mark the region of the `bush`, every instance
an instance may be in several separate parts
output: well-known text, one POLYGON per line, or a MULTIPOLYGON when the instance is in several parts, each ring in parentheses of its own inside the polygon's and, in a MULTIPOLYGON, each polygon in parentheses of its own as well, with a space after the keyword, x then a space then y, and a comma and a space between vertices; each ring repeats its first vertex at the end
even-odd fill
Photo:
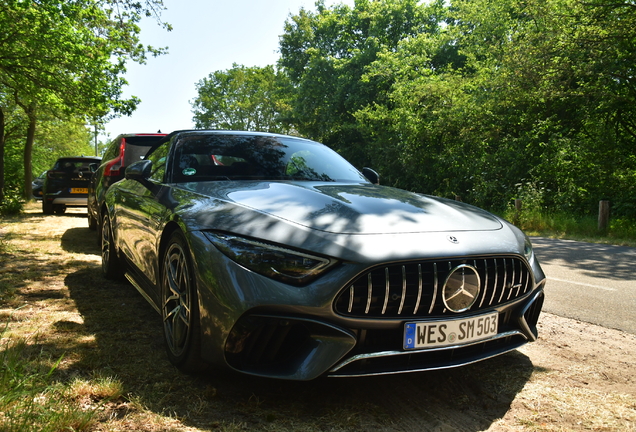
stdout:
POLYGON ((0 205, 0 215, 12 215, 20 213, 23 209, 24 201, 22 194, 19 189, 5 189, 5 195, 4 199, 0 205))
POLYGON ((536 235, 560 238, 565 238, 586 241, 619 244, 633 246, 636 242, 636 220, 632 218, 620 217, 614 217, 610 219, 610 227, 606 234, 598 231, 598 217, 575 215, 563 212, 550 212, 533 208, 526 208, 525 202, 520 213, 511 205, 503 215, 506 219, 511 221, 529 235, 536 235))

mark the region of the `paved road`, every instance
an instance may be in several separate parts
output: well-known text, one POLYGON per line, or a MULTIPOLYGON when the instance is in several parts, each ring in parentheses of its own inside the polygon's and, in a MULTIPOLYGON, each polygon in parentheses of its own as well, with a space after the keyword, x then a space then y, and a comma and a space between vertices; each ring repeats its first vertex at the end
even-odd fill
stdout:
POLYGON ((625 331, 636 335, 636 248, 624 247, 533 237, 532 240, 536 254, 548 278, 544 311, 558 315, 625 331))

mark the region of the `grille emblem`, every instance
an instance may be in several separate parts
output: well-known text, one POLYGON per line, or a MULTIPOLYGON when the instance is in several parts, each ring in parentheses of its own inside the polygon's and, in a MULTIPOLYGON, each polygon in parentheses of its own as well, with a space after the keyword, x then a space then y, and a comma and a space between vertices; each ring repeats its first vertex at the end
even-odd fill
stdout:
POLYGON ((469 265, 463 264, 454 268, 448 276, 444 284, 442 292, 442 297, 445 307, 453 312, 459 313, 467 310, 475 303, 480 292, 480 278, 476 269, 469 265))

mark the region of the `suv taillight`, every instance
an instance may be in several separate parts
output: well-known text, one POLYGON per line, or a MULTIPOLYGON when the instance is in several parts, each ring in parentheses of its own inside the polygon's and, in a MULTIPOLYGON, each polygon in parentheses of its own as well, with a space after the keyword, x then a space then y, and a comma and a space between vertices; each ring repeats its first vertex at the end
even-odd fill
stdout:
POLYGON ((125 138, 122 138, 120 145, 119 156, 113 160, 109 161, 105 167, 103 175, 108 177, 113 176, 119 176, 121 167, 122 167, 122 163, 124 159, 125 147, 125 138))

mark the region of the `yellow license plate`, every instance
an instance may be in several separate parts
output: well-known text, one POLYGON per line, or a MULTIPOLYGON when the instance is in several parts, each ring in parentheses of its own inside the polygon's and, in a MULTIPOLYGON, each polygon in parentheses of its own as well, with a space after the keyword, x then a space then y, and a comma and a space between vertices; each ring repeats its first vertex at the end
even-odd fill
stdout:
POLYGON ((88 188, 71 188, 71 193, 73 194, 77 193, 78 194, 87 194, 88 192, 88 188))

